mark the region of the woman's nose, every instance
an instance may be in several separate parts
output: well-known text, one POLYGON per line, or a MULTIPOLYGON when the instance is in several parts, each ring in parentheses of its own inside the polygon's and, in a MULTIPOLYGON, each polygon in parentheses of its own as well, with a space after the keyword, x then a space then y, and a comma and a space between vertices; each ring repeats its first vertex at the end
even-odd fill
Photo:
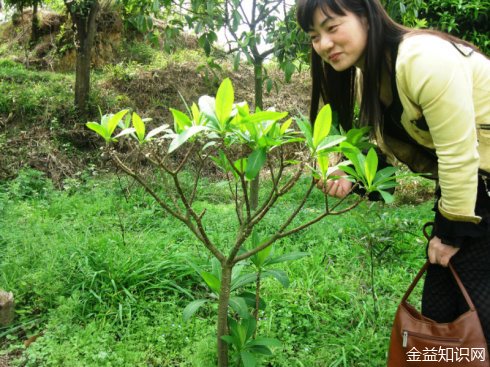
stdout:
POLYGON ((320 50, 323 51, 329 51, 333 46, 333 42, 331 38, 327 36, 323 36, 321 39, 320 44, 320 50))

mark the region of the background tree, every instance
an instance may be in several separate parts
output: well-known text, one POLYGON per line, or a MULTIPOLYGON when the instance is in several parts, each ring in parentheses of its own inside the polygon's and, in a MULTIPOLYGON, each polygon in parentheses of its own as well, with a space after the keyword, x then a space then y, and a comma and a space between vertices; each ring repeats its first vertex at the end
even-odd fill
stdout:
MULTIPOLYGON (((39 0, 5 0, 5 4, 7 8, 15 8, 20 16, 23 17, 23 12, 25 8, 32 7, 31 27, 31 33, 30 44, 32 45, 36 43, 40 35, 40 31, 38 15, 38 8, 43 3, 39 0)), ((0 8, 1 11, 1 5, 0 8)))
POLYGON ((91 53, 96 30, 96 20, 100 5, 98 0, 64 0, 67 10, 71 17, 75 36, 76 60, 75 102, 76 107, 82 116, 86 115, 87 111, 87 104, 89 96, 90 88, 91 53))
MULTIPOLYGON (((224 32, 227 39, 227 52, 234 55, 234 67, 238 70, 242 56, 254 68, 254 108, 263 110, 263 97, 264 85, 270 91, 275 83, 268 75, 264 63, 266 59, 278 56, 279 64, 285 75, 286 81, 290 81, 292 75, 296 68, 294 62, 297 49, 304 49, 306 37, 301 31, 294 20, 294 8, 293 3, 283 0, 260 0, 242 1, 236 0, 212 1, 192 0, 189 9, 180 4, 181 11, 189 26, 195 31, 199 38, 199 43, 209 57, 213 45, 218 39, 217 32, 224 32)), ((252 181, 251 205, 254 210, 257 206, 258 196, 259 177, 252 181)))
POLYGON ((384 0, 384 4, 389 14, 397 21, 411 27, 424 28, 432 28, 447 32, 473 43, 483 51, 487 56, 490 51, 490 0, 384 0))

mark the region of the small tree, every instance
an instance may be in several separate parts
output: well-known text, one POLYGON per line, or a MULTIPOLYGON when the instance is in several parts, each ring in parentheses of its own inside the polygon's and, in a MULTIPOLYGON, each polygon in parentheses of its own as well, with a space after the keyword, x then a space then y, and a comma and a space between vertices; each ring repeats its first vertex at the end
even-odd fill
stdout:
POLYGON ((71 17, 75 36, 76 60, 75 100, 75 105, 82 116, 85 116, 87 112, 87 104, 89 96, 90 88, 91 53, 96 31, 96 19, 100 6, 98 0, 64 0, 67 10, 71 17))
MULTIPOLYGON (((38 15, 38 8, 43 2, 39 0, 5 0, 5 5, 8 7, 14 7, 22 18, 24 9, 28 7, 32 7, 31 30, 31 35, 29 43, 32 45, 36 43, 39 37, 40 31, 38 15)), ((1 2, 0 4, 0 11, 1 9, 1 2)))
MULTIPOLYGON (((250 259, 256 267, 259 278, 266 265, 286 260, 271 257, 270 247, 274 242, 298 232, 330 216, 339 215, 353 209, 362 201, 363 197, 353 197, 331 202, 325 195, 324 210, 301 220, 297 219, 300 212, 307 217, 303 211, 315 187, 317 179, 326 179, 329 171, 328 154, 333 151, 342 152, 350 161, 351 167, 342 166, 352 180, 368 193, 378 190, 388 202, 392 197, 384 190, 394 186, 393 177, 395 170, 389 167, 377 172, 377 156, 372 148, 365 157, 359 149, 366 145, 363 135, 366 131, 353 129, 345 135, 331 134, 331 111, 328 105, 323 107, 315 122, 315 130, 305 118, 297 118, 300 132, 289 129, 294 119, 285 120, 287 112, 261 111, 251 114, 247 103, 234 104, 234 91, 230 80, 226 79, 219 88, 215 98, 205 96, 190 108, 190 115, 171 109, 174 119, 174 129, 165 124, 147 133, 145 122, 135 113, 129 115, 127 110, 103 117, 100 123, 90 122, 86 125, 103 137, 107 142, 106 151, 116 166, 138 182, 165 211, 182 222, 215 258, 219 268, 213 273, 200 272, 202 277, 218 298, 217 330, 218 366, 224 367, 229 365, 228 347, 233 345, 242 364, 248 367, 256 365, 253 353, 271 354, 269 347, 277 345, 276 341, 263 337, 255 338, 256 318, 250 316, 245 297, 234 293, 241 285, 254 282, 256 276, 248 277, 249 281, 237 280, 237 268, 250 259), (232 243, 217 243, 208 232, 206 224, 206 209, 197 211, 196 201, 199 197, 199 184, 204 168, 210 161, 225 171, 231 196, 235 204, 236 221, 235 236, 232 243), (260 232, 260 224, 274 206, 285 197, 308 171, 314 173, 308 186, 290 213, 285 213, 282 221, 270 232, 260 232), (249 181, 258 176, 262 170, 271 184, 255 211, 251 210, 249 181), (132 136, 132 153, 138 156, 137 160, 125 159, 110 143, 125 136, 132 136), (158 181, 153 181, 142 173, 141 159, 147 162, 158 172, 158 181), (303 142, 307 150, 288 154, 287 144, 303 142), (184 172, 193 174, 192 185, 182 178, 184 172), (118 135, 114 134, 117 125, 123 129, 118 135)), ((195 300, 184 310, 185 318, 189 318, 207 300, 195 300)), ((256 315, 260 301, 258 288, 251 310, 256 315)))
MULTIPOLYGON (((246 6, 243 1, 235 0, 193 0, 189 3, 182 1, 176 7, 181 9, 177 12, 186 19, 188 26, 196 32, 200 45, 210 57, 213 44, 218 40, 217 32, 222 31, 228 36, 227 43, 227 52, 234 55, 234 68, 238 69, 242 56, 253 66, 254 74, 254 108, 263 109, 263 100, 264 86, 270 91, 276 82, 268 76, 264 63, 266 59, 276 56, 279 61, 279 65, 284 72, 286 81, 289 81, 296 68, 290 60, 294 60, 305 48, 306 35, 300 29, 294 19, 294 7, 285 0, 253 0, 246 6)), ((259 176, 251 182, 252 189, 250 196, 252 211, 258 206, 259 185, 259 176)), ((209 65, 213 67, 218 67, 216 63, 210 60, 209 65)), ((176 26, 181 29, 181 23, 175 22, 176 26)))

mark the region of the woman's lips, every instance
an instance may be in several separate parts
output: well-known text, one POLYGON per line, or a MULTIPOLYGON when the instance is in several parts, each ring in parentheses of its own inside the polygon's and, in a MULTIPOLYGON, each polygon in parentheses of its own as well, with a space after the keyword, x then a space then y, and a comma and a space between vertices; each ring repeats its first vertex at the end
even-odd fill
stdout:
POLYGON ((328 60, 329 58, 329 61, 333 62, 338 61, 339 58, 341 54, 340 52, 336 52, 338 53, 334 53, 330 55, 329 54, 328 60))

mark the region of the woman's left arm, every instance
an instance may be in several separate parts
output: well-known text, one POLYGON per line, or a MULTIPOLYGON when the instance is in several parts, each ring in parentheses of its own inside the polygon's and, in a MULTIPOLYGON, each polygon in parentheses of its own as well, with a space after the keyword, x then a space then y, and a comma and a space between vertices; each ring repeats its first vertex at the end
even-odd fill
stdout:
POLYGON ((476 134, 472 73, 467 60, 449 43, 434 36, 421 40, 424 44, 414 44, 397 72, 398 82, 412 101, 419 106, 427 122, 438 160, 438 171, 441 196, 437 206, 434 234, 444 243, 458 247, 462 245, 462 239, 468 231, 467 229, 478 224, 482 219, 474 214, 477 194, 479 159, 476 134))

